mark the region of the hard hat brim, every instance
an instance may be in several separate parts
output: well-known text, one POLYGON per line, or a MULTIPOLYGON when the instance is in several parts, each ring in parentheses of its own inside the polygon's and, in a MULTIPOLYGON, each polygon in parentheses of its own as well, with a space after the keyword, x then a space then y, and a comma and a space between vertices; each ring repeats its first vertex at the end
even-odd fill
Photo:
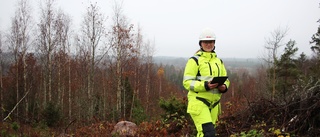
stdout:
POLYGON ((211 41, 216 39, 214 38, 204 38, 200 39, 200 41, 211 41))

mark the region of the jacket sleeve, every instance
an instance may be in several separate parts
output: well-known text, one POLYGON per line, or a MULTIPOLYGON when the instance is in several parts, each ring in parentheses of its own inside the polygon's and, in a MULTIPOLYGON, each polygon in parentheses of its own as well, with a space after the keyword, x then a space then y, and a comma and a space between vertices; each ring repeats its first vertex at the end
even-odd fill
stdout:
MULTIPOLYGON (((221 71, 222 69, 221 75, 224 76, 228 76, 227 73, 227 71, 225 67, 223 62, 221 61, 222 62, 221 65, 221 71)), ((230 83, 229 79, 228 78, 224 83, 226 86, 228 90, 230 83)))
POLYGON ((185 67, 183 82, 183 84, 184 88, 190 91, 198 92, 202 92, 206 91, 205 86, 205 81, 201 81, 197 79, 198 70, 198 66, 194 59, 190 58, 187 63, 185 67))

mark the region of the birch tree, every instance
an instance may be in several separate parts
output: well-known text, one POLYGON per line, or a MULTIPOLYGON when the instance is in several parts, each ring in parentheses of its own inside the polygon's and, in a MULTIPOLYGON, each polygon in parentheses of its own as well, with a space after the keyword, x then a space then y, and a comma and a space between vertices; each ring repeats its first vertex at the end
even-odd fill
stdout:
POLYGON ((264 59, 268 64, 270 69, 272 69, 271 75, 269 76, 273 76, 269 79, 271 79, 272 91, 272 95, 271 97, 273 101, 274 99, 276 90, 275 85, 276 87, 276 64, 278 60, 278 51, 280 47, 284 45, 283 42, 283 40, 287 34, 288 30, 287 28, 283 30, 279 28, 271 32, 271 37, 266 40, 266 44, 265 48, 268 52, 267 58, 265 59, 264 59))
POLYGON ((40 22, 38 25, 40 34, 38 38, 38 49, 39 49, 42 56, 43 72, 43 89, 40 89, 44 92, 43 97, 43 106, 47 106, 47 98, 50 103, 52 99, 52 79, 53 63, 52 59, 57 46, 58 37, 55 28, 56 11, 54 7, 54 0, 46 0, 44 4, 45 5, 41 5, 41 9, 40 22))
POLYGON ((57 53, 58 59, 58 77, 57 84, 58 96, 57 100, 59 106, 60 105, 62 110, 64 109, 64 105, 63 103, 66 90, 68 89, 68 101, 69 105, 68 114, 70 119, 71 117, 71 79, 70 72, 71 74, 70 63, 70 59, 69 54, 71 57, 70 52, 70 46, 71 24, 71 20, 69 16, 60 11, 57 15, 57 19, 55 23, 55 27, 57 31, 57 43, 58 55, 57 53), (68 82, 64 81, 65 77, 68 77, 68 82), (67 74, 63 73, 67 71, 67 74))
POLYGON ((128 23, 127 19, 123 14, 122 3, 118 3, 116 1, 113 7, 112 23, 111 30, 110 43, 113 53, 114 58, 115 56, 116 68, 115 76, 116 78, 116 99, 117 97, 116 106, 116 110, 118 118, 122 117, 121 116, 125 117, 125 114, 120 111, 124 110, 123 105, 127 103, 123 103, 122 99, 123 83, 123 75, 125 62, 124 61, 128 59, 131 55, 132 58, 132 54, 131 52, 133 48, 133 44, 132 37, 133 26, 128 23))
POLYGON ((151 77, 152 73, 151 72, 153 68, 153 63, 152 65, 153 59, 153 55, 155 51, 154 47, 155 45, 155 41, 153 41, 152 45, 150 41, 146 41, 148 42, 144 44, 143 50, 143 54, 142 59, 143 57, 144 62, 146 65, 146 76, 145 74, 146 81, 145 85, 146 99, 146 111, 148 112, 149 107, 150 103, 149 97, 150 99, 151 82, 151 77))
POLYGON ((100 62, 103 57, 107 52, 107 46, 103 43, 106 36, 106 29, 104 24, 106 20, 106 19, 102 13, 101 14, 100 9, 97 4, 97 3, 93 4, 89 4, 91 5, 88 7, 82 23, 82 40, 81 45, 83 49, 88 52, 88 59, 89 63, 87 81, 87 89, 86 87, 87 93, 89 106, 88 110, 89 114, 89 117, 92 117, 94 108, 94 106, 93 101, 94 103, 93 97, 94 93, 93 93, 95 85, 94 81, 95 73, 95 68, 100 62))
MULTIPOLYGON (((16 67, 16 101, 18 102, 20 99, 19 92, 20 88, 19 90, 20 85, 22 85, 23 89, 22 88, 24 94, 28 93, 27 88, 27 67, 26 58, 27 52, 29 48, 31 45, 31 37, 32 25, 31 8, 29 4, 28 0, 22 0, 18 2, 18 6, 16 10, 15 15, 12 19, 11 26, 10 34, 8 34, 9 48, 14 54, 14 56, 16 67), (19 59, 20 57, 22 61, 22 74, 19 73, 20 64, 19 59), (19 82, 19 75, 23 75, 23 79, 22 83, 19 82)), ((27 117, 28 112, 28 108, 29 106, 27 98, 25 98, 25 113, 27 117)), ((17 107, 16 115, 19 116, 19 107, 17 107)))
POLYGON ((132 101, 130 109, 130 115, 129 119, 132 119, 133 112, 135 101, 138 99, 140 90, 139 89, 139 88, 141 84, 141 78, 140 78, 142 73, 141 72, 141 60, 140 62, 141 56, 141 49, 143 45, 143 37, 141 29, 139 25, 138 24, 137 33, 135 36, 135 47, 137 51, 136 53, 135 51, 134 57, 136 61, 134 67, 134 75, 133 94, 132 101))

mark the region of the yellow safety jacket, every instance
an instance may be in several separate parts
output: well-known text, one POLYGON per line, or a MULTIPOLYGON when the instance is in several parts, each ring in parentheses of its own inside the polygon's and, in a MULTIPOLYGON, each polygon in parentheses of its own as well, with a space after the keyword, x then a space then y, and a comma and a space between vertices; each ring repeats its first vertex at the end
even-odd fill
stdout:
MULTIPOLYGON (((219 101, 222 93, 219 92, 217 88, 210 90, 206 90, 205 83, 209 81, 214 77, 223 76, 227 76, 227 72, 223 63, 222 60, 217 57, 216 53, 212 52, 210 52, 198 51, 194 56, 189 59, 187 63, 185 68, 183 82, 183 86, 189 91, 188 93, 188 97, 189 99, 198 97, 203 98, 207 100, 211 103, 215 103, 215 102, 219 101)), ((230 83, 227 79, 224 84, 225 84, 228 89, 230 83)), ((220 103, 218 105, 220 108, 220 103)))

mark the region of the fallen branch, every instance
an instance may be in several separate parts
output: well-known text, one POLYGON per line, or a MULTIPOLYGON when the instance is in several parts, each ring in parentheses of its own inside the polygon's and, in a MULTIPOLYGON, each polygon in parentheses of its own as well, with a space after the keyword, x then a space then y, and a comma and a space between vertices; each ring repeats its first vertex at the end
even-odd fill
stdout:
POLYGON ((18 101, 20 102, 17 102, 17 103, 7 116, 3 119, 3 122, 7 120, 10 116, 20 103, 28 94, 30 90, 28 90, 24 96, 18 101))

